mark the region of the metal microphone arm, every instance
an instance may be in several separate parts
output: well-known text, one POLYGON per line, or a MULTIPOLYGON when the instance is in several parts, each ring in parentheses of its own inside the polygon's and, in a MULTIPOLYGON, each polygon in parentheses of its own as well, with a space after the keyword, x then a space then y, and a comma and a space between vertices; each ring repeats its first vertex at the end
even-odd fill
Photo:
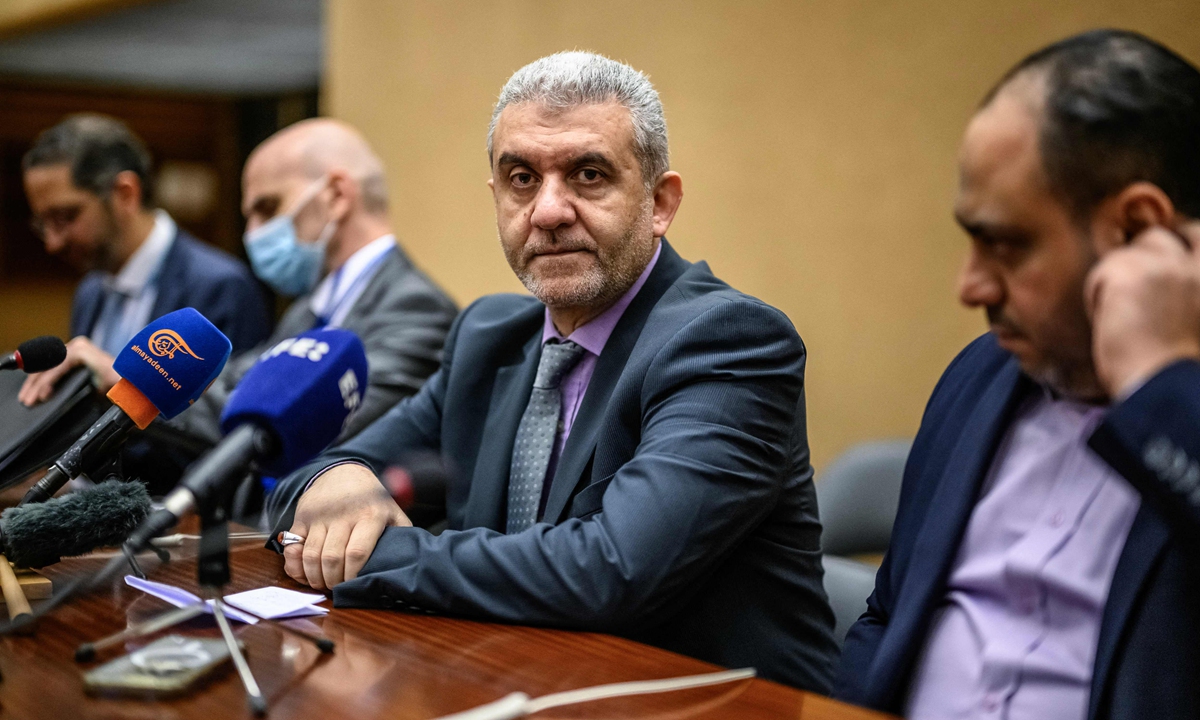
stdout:
POLYGON ((51 498, 62 486, 82 473, 96 458, 105 456, 117 447, 136 426, 134 420, 119 407, 114 405, 64 454, 22 498, 20 505, 43 502, 51 498))

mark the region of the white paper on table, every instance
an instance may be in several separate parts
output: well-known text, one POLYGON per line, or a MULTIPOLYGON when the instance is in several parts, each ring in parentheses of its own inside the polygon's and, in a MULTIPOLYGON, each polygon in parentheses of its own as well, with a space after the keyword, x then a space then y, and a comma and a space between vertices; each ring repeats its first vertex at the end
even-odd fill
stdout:
POLYGON ((322 602, 327 598, 321 593, 306 593, 275 586, 268 586, 227 596, 223 599, 227 603, 262 618, 273 619, 295 618, 316 615, 323 615, 329 612, 327 608, 316 606, 315 603, 322 602))
MULTIPOLYGON (((190 592, 177 587, 162 583, 146 580, 130 575, 126 575, 125 580, 128 585, 160 599, 177 607, 183 607, 200 603, 202 599, 190 592)), ((258 618, 233 607, 226 607, 225 615, 229 618, 248 624, 254 624, 258 623, 258 618)), ((207 600, 207 611, 211 614, 213 600, 207 600)))

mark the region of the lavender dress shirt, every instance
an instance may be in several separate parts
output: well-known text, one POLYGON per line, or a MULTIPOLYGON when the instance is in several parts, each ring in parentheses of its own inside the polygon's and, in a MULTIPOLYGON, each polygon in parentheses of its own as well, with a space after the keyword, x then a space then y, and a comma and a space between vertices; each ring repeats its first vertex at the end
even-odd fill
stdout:
POLYGON ((1022 405, 997 452, 950 572, 947 589, 915 667, 906 709, 909 720, 981 718, 1068 720, 1085 718, 1102 614, 1119 557, 1141 500, 1135 490, 1086 446, 1086 440, 1101 420, 1106 409, 1040 394, 1022 405))
MULTIPOLYGON (((596 317, 574 330, 567 339, 585 348, 585 355, 563 379, 560 386, 562 402, 559 425, 547 470, 546 479, 553 477, 559 457, 564 447, 603 348, 623 314, 646 281, 656 264, 662 249, 661 240, 649 263, 632 286, 613 305, 596 317)), ((542 344, 551 339, 565 340, 553 324, 548 307, 545 312, 542 344)), ((544 481, 542 502, 544 506, 550 483, 544 481)))

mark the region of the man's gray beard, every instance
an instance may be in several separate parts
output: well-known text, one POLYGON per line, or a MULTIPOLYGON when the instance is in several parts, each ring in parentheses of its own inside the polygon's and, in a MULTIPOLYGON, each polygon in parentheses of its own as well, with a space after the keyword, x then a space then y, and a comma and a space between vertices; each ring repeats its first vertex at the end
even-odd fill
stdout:
POLYGON ((614 302, 634 284, 653 256, 653 239, 642 248, 638 243, 638 237, 650 232, 647 223, 639 221, 625 233, 620 242, 620 251, 615 255, 607 257, 600 253, 596 253, 597 263, 575 281, 566 290, 555 292, 541 283, 528 267, 516 273, 526 289, 548 307, 557 308, 596 308, 614 302))

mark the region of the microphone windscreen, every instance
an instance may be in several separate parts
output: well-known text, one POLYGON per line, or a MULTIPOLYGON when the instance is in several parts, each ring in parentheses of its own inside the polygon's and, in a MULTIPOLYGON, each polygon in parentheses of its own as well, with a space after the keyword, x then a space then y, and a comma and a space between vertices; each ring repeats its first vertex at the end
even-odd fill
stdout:
POLYGON ((25 341, 18 346, 17 351, 20 355, 22 370, 27 373, 36 373, 45 371, 57 366, 65 360, 67 351, 65 345, 61 339, 53 336, 42 336, 25 341))
POLYGON ((58 562, 60 558, 87 554, 96 548, 120 545, 127 537, 149 514, 151 502, 144 485, 139 482, 124 482, 108 480, 90 489, 46 501, 7 509, 0 516, 8 559, 18 566, 38 568, 58 562))
POLYGON ((187 408, 200 397, 224 367, 232 349, 230 341, 199 312, 191 308, 183 308, 158 318, 136 334, 115 359, 113 367, 117 373, 144 394, 165 418, 172 418, 187 408))
POLYGON ((309 460, 335 440, 352 412, 359 406, 366 388, 368 369, 364 346, 353 332, 335 327, 308 332, 281 342, 261 356, 259 360, 242 378, 228 400, 221 418, 222 432, 228 433, 242 424, 253 423, 273 431, 280 451, 259 465, 265 474, 277 476, 285 475, 309 460))

